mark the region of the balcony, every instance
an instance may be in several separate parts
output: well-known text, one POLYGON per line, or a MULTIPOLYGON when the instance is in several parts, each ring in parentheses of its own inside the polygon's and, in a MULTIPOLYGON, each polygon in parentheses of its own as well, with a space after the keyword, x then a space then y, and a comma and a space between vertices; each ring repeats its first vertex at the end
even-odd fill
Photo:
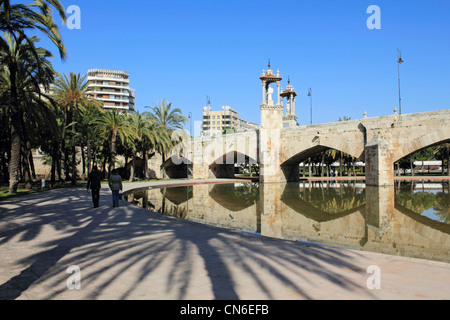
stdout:
POLYGON ((116 77, 106 77, 92 76, 88 76, 87 79, 88 82, 95 82, 99 81, 103 82, 105 81, 122 82, 128 84, 130 83, 130 80, 119 77, 115 78, 116 77))
POLYGON ((99 91, 104 91, 104 89, 109 89, 107 88, 113 89, 117 89, 126 90, 130 91, 130 87, 126 84, 118 84, 114 85, 106 84, 101 84, 89 83, 89 85, 88 86, 92 88, 97 88, 101 90, 99 91))
POLYGON ((126 103, 128 104, 130 102, 128 98, 125 98, 125 97, 121 99, 116 97, 117 98, 105 97, 96 97, 94 98, 105 102, 117 102, 126 103))

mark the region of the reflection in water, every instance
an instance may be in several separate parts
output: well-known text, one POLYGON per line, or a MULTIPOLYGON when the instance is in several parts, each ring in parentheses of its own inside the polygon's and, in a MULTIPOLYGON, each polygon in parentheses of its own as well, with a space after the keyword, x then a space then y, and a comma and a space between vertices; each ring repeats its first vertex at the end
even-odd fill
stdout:
POLYGON ((214 185, 209 193, 209 196, 222 206, 227 209, 234 212, 241 211, 253 205, 259 201, 259 183, 247 183, 245 184, 218 184, 214 185))
POLYGON ((294 183, 286 184, 280 200, 293 210, 306 216, 316 221, 326 221, 335 219, 352 213, 361 209, 365 204, 365 189, 355 184, 351 187, 343 184, 328 185, 323 183, 304 183, 299 185, 294 183))
POLYGON ((154 211, 184 219, 225 228, 257 233, 265 236, 297 241, 305 241, 397 255, 450 262, 450 218, 449 209, 450 199, 448 182, 435 184, 403 183, 395 187, 367 187, 361 183, 304 182, 281 184, 262 184, 251 182, 231 184, 202 184, 186 187, 158 188, 135 192, 128 195, 128 201, 154 211))
POLYGON ((430 219, 445 223, 450 225, 450 195, 448 189, 448 184, 441 183, 439 184, 426 184, 402 183, 397 188, 395 201, 399 206, 412 211, 430 219))

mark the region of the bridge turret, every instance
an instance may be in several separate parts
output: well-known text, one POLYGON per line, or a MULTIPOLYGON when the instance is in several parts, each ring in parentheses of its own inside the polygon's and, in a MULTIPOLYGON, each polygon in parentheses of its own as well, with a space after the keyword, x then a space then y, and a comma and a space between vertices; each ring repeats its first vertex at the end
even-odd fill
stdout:
POLYGON ((280 178, 280 165, 279 161, 280 145, 280 136, 283 125, 283 105, 281 99, 281 82, 282 78, 278 71, 276 75, 271 71, 270 59, 267 72, 263 70, 263 75, 259 78, 262 82, 263 92, 263 101, 260 107, 261 111, 261 127, 259 132, 260 142, 260 182, 279 182, 280 178), (271 83, 276 83, 277 87, 277 103, 275 106, 272 96, 273 90, 270 86, 271 83))
POLYGON ((293 127, 298 126, 297 117, 295 114, 295 99, 297 95, 297 94, 294 88, 290 83, 290 78, 288 78, 288 85, 286 89, 287 90, 282 91, 281 96, 282 99, 286 98, 287 99, 286 106, 286 114, 283 118, 283 127, 293 127))
POLYGON ((281 129, 283 125, 283 107, 281 99, 281 82, 282 78, 277 70, 276 76, 271 69, 270 59, 267 71, 263 70, 263 74, 259 78, 262 82, 262 89, 263 99, 262 103, 260 107, 261 111, 261 127, 268 129, 281 129), (272 97, 273 93, 273 89, 270 85, 275 82, 277 86, 277 104, 275 105, 272 97))

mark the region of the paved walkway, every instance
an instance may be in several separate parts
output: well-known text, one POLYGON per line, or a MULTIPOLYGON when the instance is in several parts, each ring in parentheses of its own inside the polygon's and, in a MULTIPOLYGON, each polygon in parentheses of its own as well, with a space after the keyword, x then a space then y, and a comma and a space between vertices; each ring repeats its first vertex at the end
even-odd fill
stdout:
MULTIPOLYGON (((90 197, 83 188, 56 190, 17 198, 0 203, 0 299, 121 299, 196 300, 259 299, 263 300, 306 299, 450 299, 450 264, 330 247, 325 247, 272 239, 241 232, 229 231, 174 219, 123 203, 120 208, 112 208, 109 189, 103 188, 99 209, 92 208, 90 197), (373 264, 381 269, 381 289, 369 289, 366 282, 372 275, 366 271, 373 264), (81 290, 68 290, 67 282, 75 275, 66 271, 74 264, 81 269, 81 290)), ((143 187, 145 184, 132 184, 125 187, 143 187)), ((168 185, 180 182, 167 181, 168 185)))

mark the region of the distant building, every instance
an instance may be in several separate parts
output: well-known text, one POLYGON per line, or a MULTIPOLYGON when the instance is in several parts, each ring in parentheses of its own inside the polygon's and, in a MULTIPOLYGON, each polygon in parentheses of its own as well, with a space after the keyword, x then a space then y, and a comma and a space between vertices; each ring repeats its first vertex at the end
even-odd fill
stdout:
POLYGON ((106 110, 118 109, 124 112, 135 112, 135 94, 130 87, 129 73, 122 71, 117 71, 105 69, 89 69, 87 75, 87 80, 92 90, 90 93, 90 97, 102 101, 106 110))
POLYGON ((220 111, 212 111, 210 106, 203 107, 202 132, 202 136, 211 136, 220 135, 226 132, 237 132, 250 130, 254 130, 260 128, 257 124, 240 119, 238 114, 232 107, 228 106, 223 106, 220 111))

